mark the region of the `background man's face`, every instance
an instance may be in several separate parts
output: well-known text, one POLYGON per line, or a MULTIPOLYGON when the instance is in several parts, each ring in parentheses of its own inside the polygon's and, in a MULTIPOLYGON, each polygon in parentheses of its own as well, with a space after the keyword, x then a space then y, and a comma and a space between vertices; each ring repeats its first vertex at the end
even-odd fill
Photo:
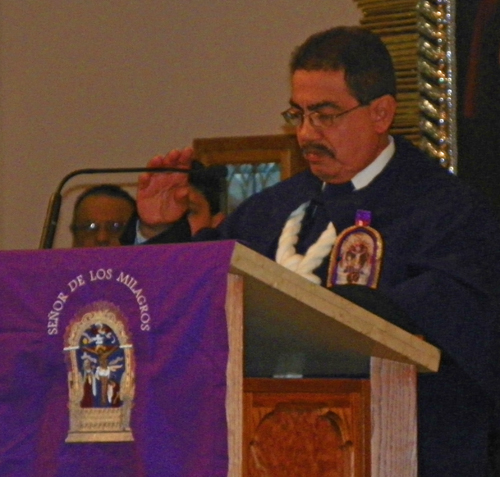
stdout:
POLYGON ((73 247, 91 247, 114 246, 120 245, 119 239, 123 230, 125 225, 131 217, 134 211, 133 205, 128 201, 122 198, 105 196, 105 195, 88 196, 80 203, 75 213, 73 224, 78 229, 73 234, 73 247), (95 229, 91 230, 87 227, 91 224, 95 224, 95 229))
POLYGON ((189 204, 188 206, 189 210, 188 219, 192 234, 196 234, 201 229, 206 228, 215 227, 223 220, 224 216, 220 213, 212 215, 209 203, 205 196, 198 190, 194 187, 190 185, 189 192, 189 204))

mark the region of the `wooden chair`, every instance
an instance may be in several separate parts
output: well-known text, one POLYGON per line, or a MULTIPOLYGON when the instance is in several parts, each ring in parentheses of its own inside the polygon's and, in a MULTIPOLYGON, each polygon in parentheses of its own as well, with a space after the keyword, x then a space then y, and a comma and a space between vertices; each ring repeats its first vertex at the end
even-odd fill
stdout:
POLYGON ((223 210, 229 214, 240 202, 254 193, 281 180, 286 179, 305 169, 306 164, 300 152, 295 136, 291 134, 280 134, 278 135, 271 135, 236 137, 200 138, 194 139, 193 146, 196 158, 206 165, 226 165, 229 170, 227 180, 226 195, 223 200, 224 205, 223 210))
POLYGON ((277 135, 269 135, 234 137, 200 138, 194 139, 193 144, 195 155, 204 165, 220 164, 229 165, 252 164, 275 163, 279 164, 282 180, 292 176, 306 168, 306 164, 301 155, 295 136, 291 134, 281 134, 277 135))

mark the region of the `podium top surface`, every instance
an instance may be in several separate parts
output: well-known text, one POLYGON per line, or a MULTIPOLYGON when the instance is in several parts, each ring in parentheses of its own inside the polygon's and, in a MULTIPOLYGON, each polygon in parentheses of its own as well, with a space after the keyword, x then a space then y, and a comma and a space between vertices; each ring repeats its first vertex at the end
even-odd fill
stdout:
POLYGON ((250 375, 267 375, 275 368, 278 357, 283 354, 308 356, 309 370, 312 375, 319 375, 351 373, 363 373, 367 371, 370 357, 379 357, 416 365, 418 372, 435 372, 439 369, 440 351, 432 345, 328 290, 311 282, 240 244, 236 244, 232 256, 230 272, 244 277, 244 307, 245 357, 250 375))

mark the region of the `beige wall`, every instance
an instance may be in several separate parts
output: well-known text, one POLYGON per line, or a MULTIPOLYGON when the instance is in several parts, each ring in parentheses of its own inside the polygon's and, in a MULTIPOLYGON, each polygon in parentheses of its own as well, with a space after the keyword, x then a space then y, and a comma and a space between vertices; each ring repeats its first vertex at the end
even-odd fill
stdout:
MULTIPOLYGON (((280 132, 280 113, 288 103, 287 66, 291 50, 311 33, 338 24, 357 24, 361 15, 352 0, 235 0, 231 2, 200 0, 95 0, 75 1, 53 0, 0 0, 0 122, 0 249, 29 249, 38 247, 49 197, 63 177, 72 170, 89 167, 143 166, 152 155, 189 144, 196 137, 271 134, 280 132)), ((90 180, 86 177, 68 183, 56 245, 69 246, 67 230, 73 190, 78 189, 78 182, 105 181, 105 176, 90 180)), ((113 181, 133 181, 134 177, 113 176, 113 181)))

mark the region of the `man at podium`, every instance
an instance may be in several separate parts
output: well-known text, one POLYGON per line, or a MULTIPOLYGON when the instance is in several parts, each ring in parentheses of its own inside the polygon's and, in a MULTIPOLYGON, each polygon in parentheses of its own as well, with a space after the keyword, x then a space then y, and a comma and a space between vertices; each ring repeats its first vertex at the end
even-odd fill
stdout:
MULTIPOLYGON (((389 134, 397 106, 395 75, 390 54, 377 36, 359 27, 338 27, 312 36, 294 51, 291 61, 291 93, 289 105, 282 115, 287 122, 296 128, 297 139, 309 169, 248 199, 216 229, 199 233, 195 239, 234 239, 323 285, 328 282, 331 250, 342 231, 354 226, 357 210, 369 212, 369 225, 379 233, 383 243, 376 294, 392 302, 407 316, 412 329, 444 352, 439 373, 420 377, 418 388, 418 433, 419 475, 423 477, 479 477, 489 475, 488 444, 493 425, 500 373, 498 329, 500 281, 500 228, 493 213, 480 195, 404 139, 389 134)), ((146 174, 141 176, 138 190, 139 228, 146 237, 149 230, 160 231, 186 215, 186 174, 146 174)), ((190 167, 194 151, 188 149, 172 151, 149 162, 151 166, 190 167)))

